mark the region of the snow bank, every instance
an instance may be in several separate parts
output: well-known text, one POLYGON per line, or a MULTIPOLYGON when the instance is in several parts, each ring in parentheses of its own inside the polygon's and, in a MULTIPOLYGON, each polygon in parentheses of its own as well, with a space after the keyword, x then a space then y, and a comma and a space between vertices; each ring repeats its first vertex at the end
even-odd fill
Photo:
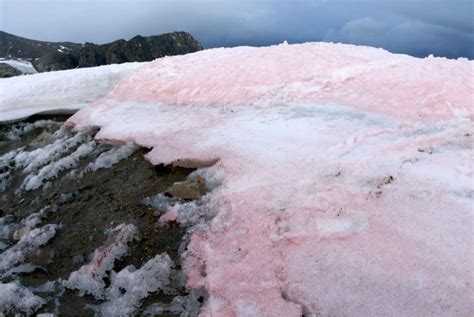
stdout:
POLYGON ((39 113, 70 113, 102 97, 112 90, 118 82, 128 73, 141 67, 144 63, 127 63, 118 65, 110 65, 91 68, 86 68, 46 73, 36 74, 29 76, 22 76, 0 79, 0 122, 15 120, 24 118, 39 113))
POLYGON ((419 59, 372 48, 335 44, 313 43, 256 48, 217 49, 157 60, 126 77, 108 97, 77 113, 68 121, 79 129, 93 125, 101 126, 98 138, 131 141, 153 149, 146 155, 150 162, 202 167, 211 165, 225 177, 210 195, 207 207, 216 213, 207 230, 194 231, 184 262, 190 289, 203 287, 210 293, 201 314, 205 316, 226 316, 377 315, 448 315, 469 316, 473 310, 473 196, 472 133, 474 61, 435 58, 419 59))
POLYGON ((419 59, 405 55, 393 54, 381 49, 322 43, 309 43, 300 45, 284 45, 260 48, 244 47, 229 49, 215 49, 177 57, 168 57, 154 61, 147 67, 132 73, 123 80, 113 94, 115 100, 162 103, 167 105, 194 106, 224 105, 231 106, 246 106, 257 101, 261 106, 284 105, 291 102, 327 104, 331 103, 355 107, 359 109, 403 118, 429 120, 451 117, 461 113, 473 114, 472 99, 474 63, 466 59, 452 60, 441 58, 419 59))
POLYGON ((8 60, 0 59, 0 63, 8 64, 9 65, 15 68, 24 74, 34 74, 38 72, 36 70, 30 61, 24 60, 8 60))

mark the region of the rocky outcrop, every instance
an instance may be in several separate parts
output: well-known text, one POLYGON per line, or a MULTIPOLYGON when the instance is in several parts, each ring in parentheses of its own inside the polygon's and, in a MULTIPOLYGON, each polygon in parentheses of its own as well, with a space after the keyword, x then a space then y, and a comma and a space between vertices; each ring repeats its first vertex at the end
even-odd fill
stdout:
POLYGON ((86 67, 106 65, 107 61, 105 54, 100 46, 92 43, 86 43, 83 48, 79 51, 78 58, 78 67, 86 67))
POLYGON ((78 59, 75 54, 65 53, 56 52, 56 53, 49 54, 37 60, 33 61, 34 66, 38 72, 45 72, 63 70, 72 69, 78 67, 78 59))
POLYGON ((150 61, 164 56, 179 55, 198 51, 203 49, 202 45, 191 35, 185 32, 176 32, 150 37, 137 36, 128 41, 122 39, 109 43, 101 45, 86 43, 82 48, 77 51, 67 52, 57 52, 44 56, 33 63, 39 72, 68 69, 79 67, 91 67, 109 64, 119 64, 129 62, 139 62, 150 61))
POLYGON ((9 65, 4 63, 0 63, 0 78, 6 78, 21 75, 22 73, 22 72, 15 68, 9 65))

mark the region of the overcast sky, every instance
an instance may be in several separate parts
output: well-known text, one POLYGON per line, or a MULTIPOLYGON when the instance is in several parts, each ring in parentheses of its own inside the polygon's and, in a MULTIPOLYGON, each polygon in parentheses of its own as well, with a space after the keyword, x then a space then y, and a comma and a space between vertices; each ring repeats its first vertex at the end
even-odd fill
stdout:
POLYGON ((31 38, 50 41, 64 41, 106 43, 121 38, 128 39, 136 35, 154 35, 177 30, 191 32, 206 48, 223 46, 276 44, 286 40, 290 43, 313 41, 328 41, 370 45, 418 56, 425 56, 431 53, 438 56, 474 58, 474 17, 473 0, 278 0, 112 0, 0 0, 0 30, 31 38))

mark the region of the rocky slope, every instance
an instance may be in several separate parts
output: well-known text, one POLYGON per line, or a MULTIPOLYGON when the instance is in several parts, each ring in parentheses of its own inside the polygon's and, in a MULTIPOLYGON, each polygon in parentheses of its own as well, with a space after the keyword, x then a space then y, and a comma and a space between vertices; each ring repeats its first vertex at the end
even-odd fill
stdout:
POLYGON ((49 54, 61 51, 68 53, 69 52, 78 52, 82 46, 82 44, 67 42, 53 42, 39 41, 25 38, 2 31, 0 31, 0 58, 17 59, 30 59, 39 58, 49 54))
POLYGON ((137 62, 150 61, 163 56, 179 55, 198 51, 203 49, 202 45, 190 34, 185 32, 176 32, 147 37, 137 36, 128 41, 122 39, 110 43, 99 45, 91 43, 80 44, 67 42, 57 43, 37 41, 24 38, 0 31, 0 57, 7 58, 22 58, 31 59, 36 69, 40 72, 44 72, 62 70, 84 67, 91 67, 112 64, 118 64, 128 62, 137 62))

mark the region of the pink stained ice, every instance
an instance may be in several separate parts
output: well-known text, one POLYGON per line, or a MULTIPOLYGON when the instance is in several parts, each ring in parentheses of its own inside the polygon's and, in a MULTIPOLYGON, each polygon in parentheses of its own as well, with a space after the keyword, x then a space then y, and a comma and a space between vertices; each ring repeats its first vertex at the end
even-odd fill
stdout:
POLYGON ((310 43, 299 45, 283 45, 261 48, 214 49, 188 55, 159 59, 130 74, 107 97, 80 111, 68 121, 78 128, 94 125, 102 127, 97 138, 131 141, 153 149, 146 157, 153 163, 207 166, 218 160, 209 170, 225 175, 222 182, 210 195, 210 208, 218 213, 206 229, 193 233, 185 260, 189 288, 205 286, 210 295, 201 312, 201 316, 234 316, 369 315, 448 315, 469 316, 474 309, 473 266, 474 260, 472 130, 474 88, 474 65, 473 61, 436 58, 419 59, 372 48, 337 44, 310 43))

